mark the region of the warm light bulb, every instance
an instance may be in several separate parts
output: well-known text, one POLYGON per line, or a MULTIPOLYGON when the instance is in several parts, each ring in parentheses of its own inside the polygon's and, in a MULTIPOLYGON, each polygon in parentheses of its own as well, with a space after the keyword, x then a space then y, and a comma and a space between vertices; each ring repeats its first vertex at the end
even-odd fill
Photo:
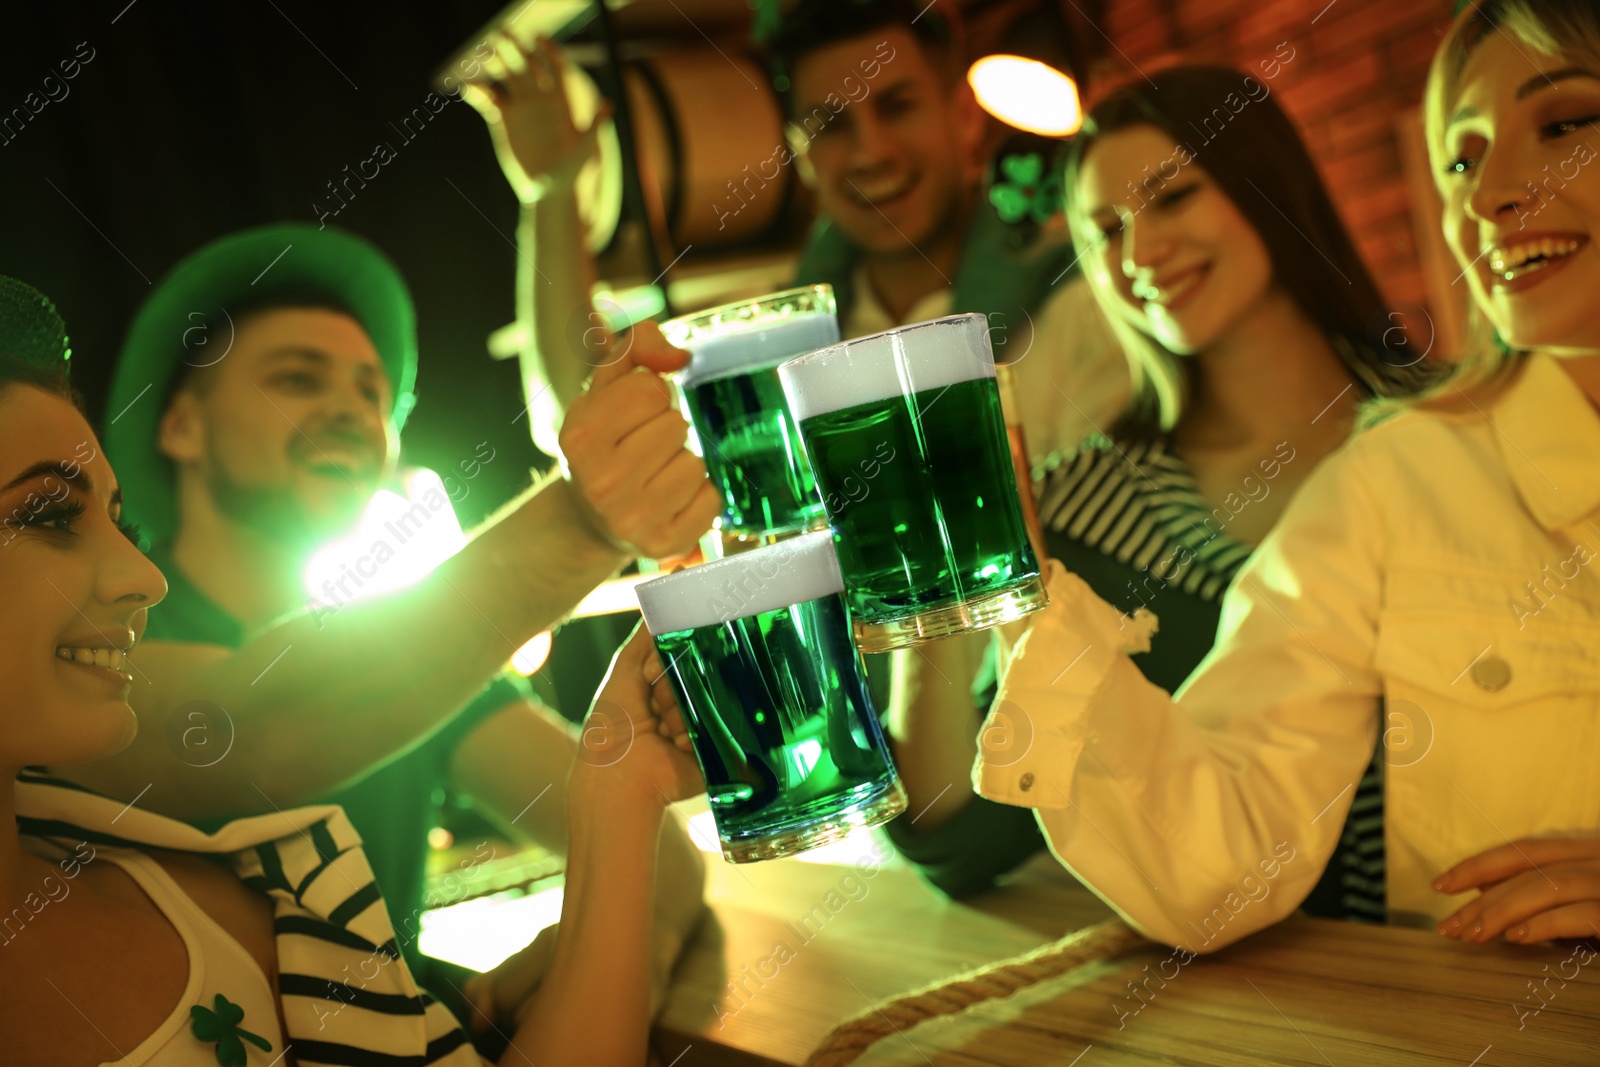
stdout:
POLYGON ((990 55, 977 60, 969 69, 968 80, 980 105, 997 118, 1019 129, 1044 136, 1063 137, 1077 132, 1083 121, 1081 104, 1075 83, 1071 78, 1047 64, 1015 55, 990 55))

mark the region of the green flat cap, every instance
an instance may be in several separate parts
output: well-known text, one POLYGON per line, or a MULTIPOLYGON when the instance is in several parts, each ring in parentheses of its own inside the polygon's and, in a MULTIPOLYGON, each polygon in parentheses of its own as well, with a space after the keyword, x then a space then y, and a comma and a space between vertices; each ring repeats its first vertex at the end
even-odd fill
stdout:
POLYGON ((132 321, 115 369, 106 416, 105 445, 125 495, 125 513, 142 527, 152 546, 170 541, 177 527, 173 464, 156 448, 162 405, 181 360, 203 367, 223 357, 208 350, 207 324, 222 319, 227 308, 277 296, 323 295, 350 308, 373 342, 393 387, 392 419, 398 431, 413 405, 417 355, 414 308, 404 280, 391 260, 366 240, 336 229, 299 224, 276 224, 249 229, 220 238, 185 258, 162 279, 132 321))

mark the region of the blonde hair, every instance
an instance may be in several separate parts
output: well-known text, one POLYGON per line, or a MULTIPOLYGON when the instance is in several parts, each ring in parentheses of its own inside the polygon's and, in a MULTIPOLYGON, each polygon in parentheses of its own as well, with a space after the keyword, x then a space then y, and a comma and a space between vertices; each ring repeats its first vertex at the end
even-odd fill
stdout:
MULTIPOLYGON (((1444 140, 1448 111, 1459 92, 1461 76, 1475 48, 1492 34, 1499 31, 1537 53, 1562 57, 1600 70, 1600 8, 1591 0, 1479 0, 1457 16, 1432 61, 1424 96, 1423 107, 1427 145, 1437 184, 1441 182, 1447 151, 1444 140)), ((1368 425, 1410 406, 1447 407, 1489 397, 1514 381, 1528 353, 1510 348, 1499 335, 1475 301, 1468 308, 1464 347, 1450 375, 1412 400, 1377 400, 1367 406, 1363 421, 1368 425)))

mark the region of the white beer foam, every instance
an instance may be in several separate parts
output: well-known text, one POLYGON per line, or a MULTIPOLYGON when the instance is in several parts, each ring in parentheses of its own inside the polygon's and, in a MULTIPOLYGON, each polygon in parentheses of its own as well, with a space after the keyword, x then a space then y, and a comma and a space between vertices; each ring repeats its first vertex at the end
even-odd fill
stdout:
POLYGON ((727 333, 706 335, 678 345, 691 351, 691 362, 681 373, 680 382, 685 389, 718 378, 774 366, 788 359, 839 342, 840 330, 834 314, 819 313, 800 313, 768 319, 749 325, 731 325, 727 333))
POLYGON ((831 530, 806 534, 638 584, 634 589, 648 630, 654 635, 713 625, 843 592, 844 587, 835 552, 831 530))
POLYGON ((996 375, 986 318, 978 313, 936 319, 852 340, 784 362, 778 371, 791 412, 796 421, 862 404, 996 375))
POLYGON ((787 359, 838 342, 840 335, 832 286, 823 284, 804 286, 725 304, 665 321, 661 330, 670 344, 691 351, 691 363, 679 374, 679 384, 686 388, 720 377, 774 366, 787 359))

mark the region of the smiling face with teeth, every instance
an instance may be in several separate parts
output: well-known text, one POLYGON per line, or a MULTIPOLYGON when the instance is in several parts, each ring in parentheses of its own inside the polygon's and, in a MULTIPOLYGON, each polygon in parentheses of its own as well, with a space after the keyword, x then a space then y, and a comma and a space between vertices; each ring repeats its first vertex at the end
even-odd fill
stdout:
POLYGON ((1600 76, 1593 64, 1541 52, 1506 32, 1493 32, 1474 45, 1449 96, 1435 101, 1430 123, 1430 150, 1444 203, 1443 222, 1446 239, 1472 291, 1475 304, 1513 347, 1564 353, 1595 352, 1600 349, 1600 316, 1595 315, 1595 299, 1600 290, 1600 254, 1592 245, 1600 229, 1600 76))
POLYGON ((328 309, 288 307, 257 312, 237 324, 232 345, 222 360, 191 375, 173 399, 161 422, 160 449, 176 464, 179 507, 179 539, 193 521, 268 535, 278 543, 311 548, 352 528, 372 495, 390 474, 395 441, 390 421, 391 391, 378 354, 365 330, 351 317, 328 309))
POLYGON ((1259 234, 1212 178, 1171 138, 1152 125, 1134 125, 1099 136, 1080 165, 1071 212, 1087 271, 1103 306, 1176 355, 1194 355, 1217 343, 1262 304, 1274 283, 1270 256, 1259 234), (1148 184, 1151 174, 1173 178, 1148 184))
POLYGON ((11 519, 0 532, 0 679, 5 680, 0 705, 0 771, 8 773, 22 766, 68 764, 111 755, 131 742, 137 725, 126 699, 137 674, 124 655, 144 628, 146 611, 167 593, 163 576, 119 527, 121 503, 116 480, 88 423, 67 399, 30 385, 0 385, 0 510, 11 519), (26 506, 30 495, 49 502, 37 508, 26 506))
POLYGON ((936 255, 937 247, 952 242, 958 246, 966 234, 956 223, 974 200, 982 168, 976 156, 985 121, 963 78, 949 76, 908 27, 890 26, 808 51, 793 68, 791 97, 794 116, 829 115, 824 102, 840 100, 841 86, 857 83, 864 63, 888 56, 868 92, 801 136, 790 133, 802 162, 800 172, 816 195, 818 210, 869 255, 936 255))

